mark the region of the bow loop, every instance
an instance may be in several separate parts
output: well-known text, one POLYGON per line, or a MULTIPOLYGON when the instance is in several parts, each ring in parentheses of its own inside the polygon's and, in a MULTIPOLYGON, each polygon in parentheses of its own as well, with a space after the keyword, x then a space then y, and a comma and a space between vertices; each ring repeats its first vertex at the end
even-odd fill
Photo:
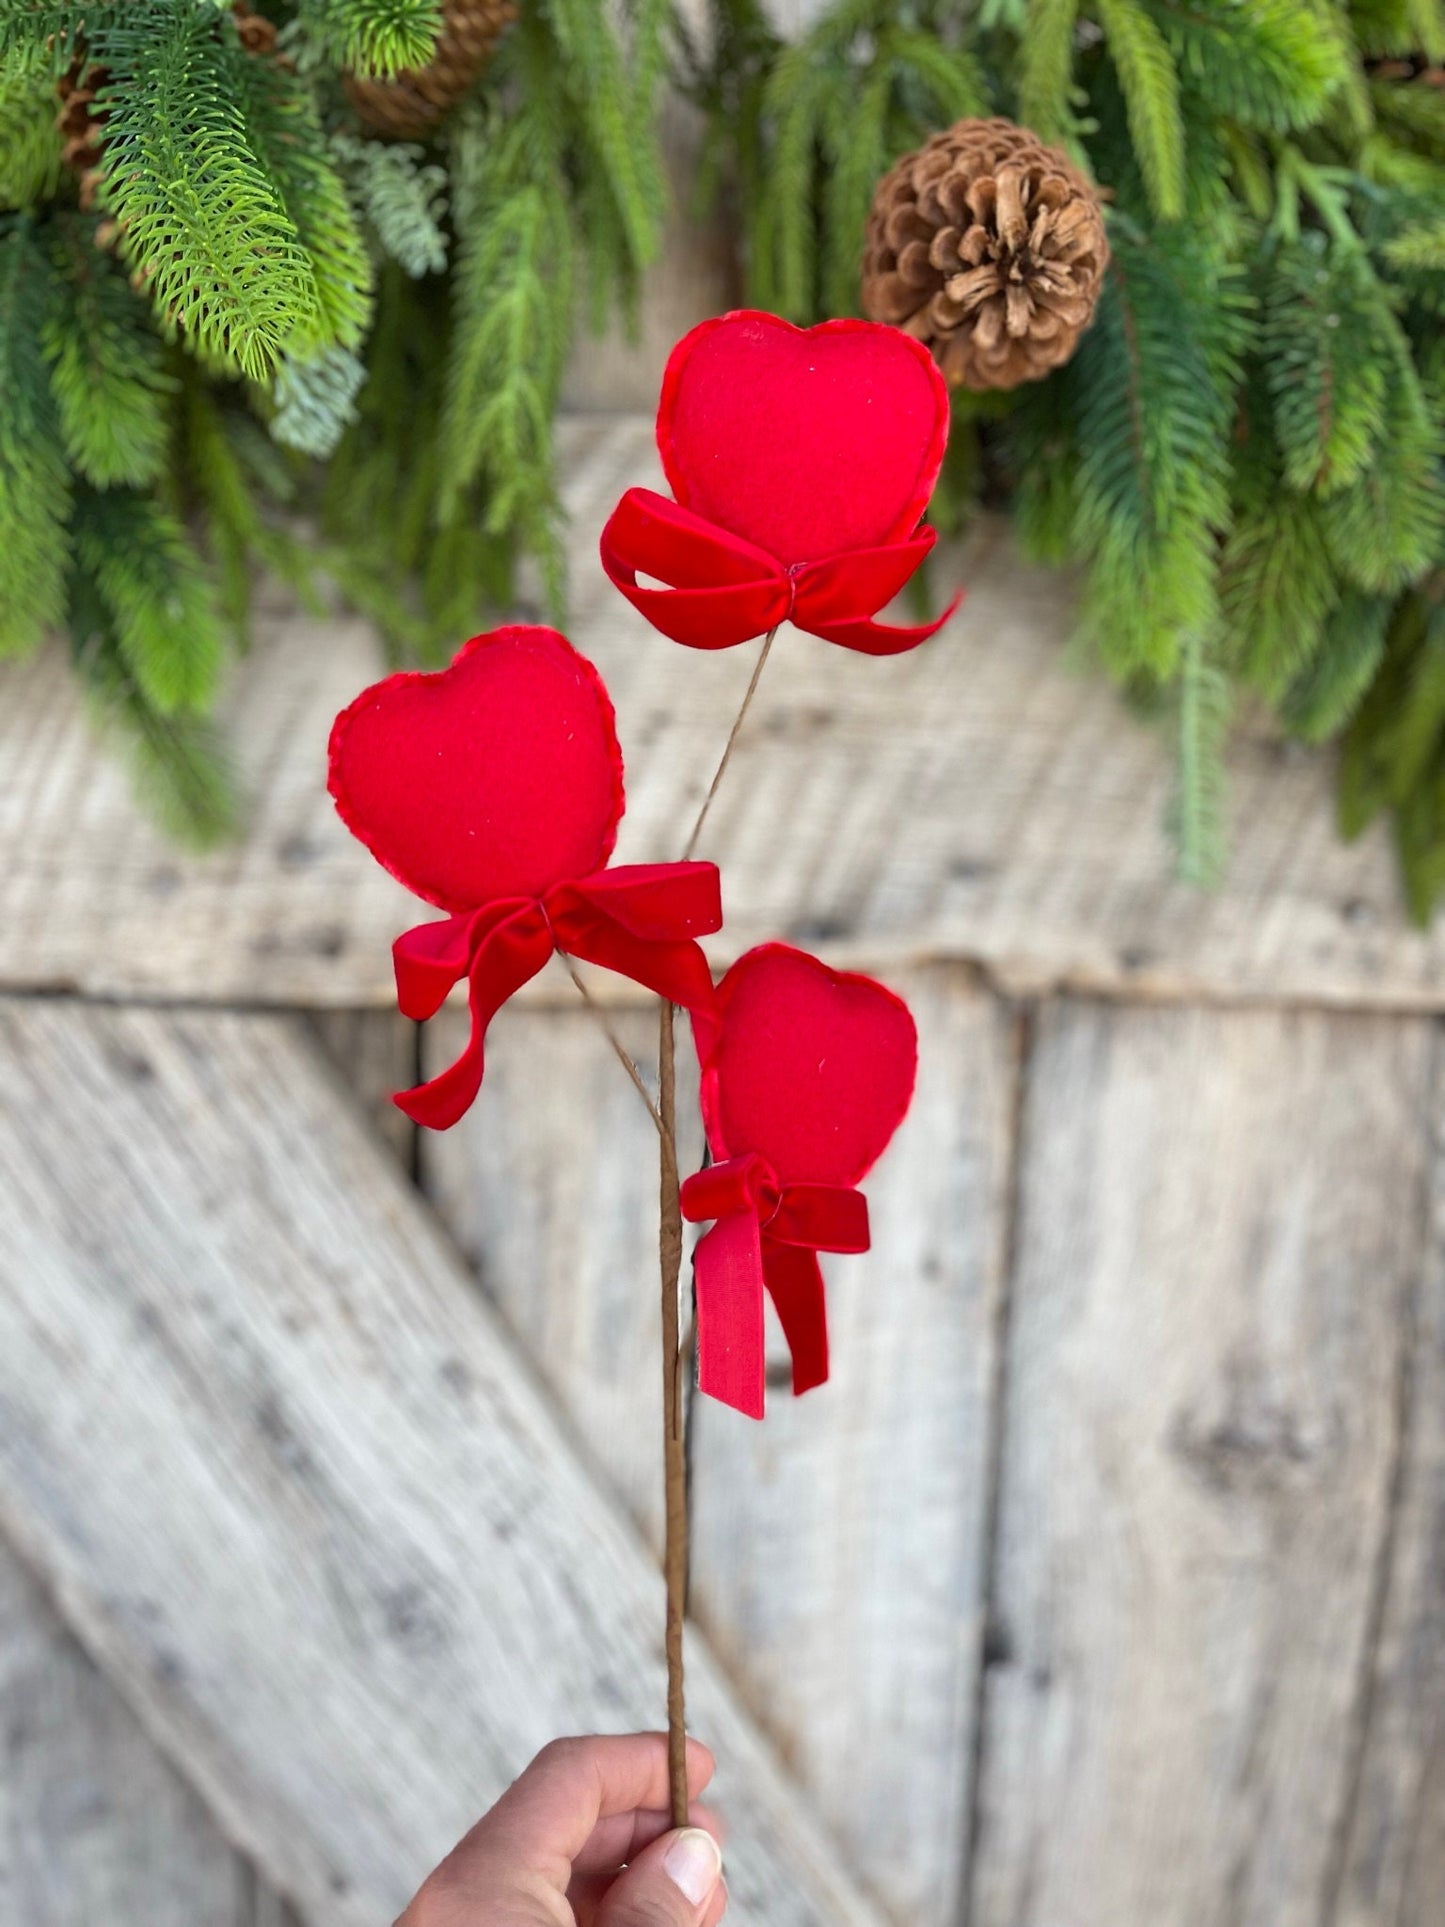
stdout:
POLYGON ((937 631, 958 606, 961 595, 932 623, 895 627, 873 621, 878 611, 898 594, 936 544, 936 531, 926 526, 900 540, 791 565, 701 515, 645 488, 626 491, 605 527, 600 546, 603 568, 615 587, 662 633, 691 648, 726 648, 764 634, 786 619, 818 637, 867 654, 884 655, 915 647, 937 631), (647 576, 666 586, 644 586, 638 576, 647 576))
POLYGON ((870 1240, 867 1201, 862 1191, 851 1187, 805 1184, 784 1186, 776 1209, 764 1225, 764 1238, 787 1246, 841 1253, 860 1253, 869 1249, 870 1240))
POLYGON ((451 989, 467 973, 482 936, 476 927, 482 918, 496 921, 491 911, 463 912, 437 922, 416 926, 402 933, 393 943, 393 963, 400 1014, 416 1022, 426 1021, 440 1009, 451 989))
POLYGON ((555 949, 614 970, 692 1011, 707 1012, 714 995, 711 973, 696 938, 722 926, 718 870, 712 863, 697 863, 621 867, 552 886, 542 898, 514 898, 406 931, 393 945, 399 1004, 403 1013, 419 1021, 436 1013, 454 984, 466 975, 471 1025, 462 1055, 436 1077, 393 1099, 413 1121, 435 1129, 450 1128, 474 1102, 483 1079, 485 1034, 500 1005, 542 969, 555 949))
POLYGON ((738 1213, 751 1212, 758 1218, 760 1225, 773 1219, 784 1191, 768 1161, 755 1153, 707 1165, 684 1181, 680 1192, 682 1215, 689 1222, 720 1220, 738 1213))

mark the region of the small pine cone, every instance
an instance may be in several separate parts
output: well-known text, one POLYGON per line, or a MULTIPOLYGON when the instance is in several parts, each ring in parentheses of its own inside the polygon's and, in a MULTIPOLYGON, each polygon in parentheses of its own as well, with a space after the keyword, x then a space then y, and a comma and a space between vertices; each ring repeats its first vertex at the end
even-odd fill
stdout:
POLYGON ((345 89, 362 123, 375 132, 397 139, 413 139, 431 132, 468 91, 489 61, 496 43, 518 11, 514 0, 444 0, 441 31, 431 60, 424 67, 404 70, 386 81, 346 75, 345 89))
POLYGON ((93 106, 98 93, 107 84, 108 74, 103 67, 88 62, 83 51, 78 51, 55 85, 59 104, 55 125, 62 138, 62 159, 78 178, 79 206, 87 212, 94 207, 100 182, 105 113, 93 106))
POLYGON ((237 34, 241 45, 246 52, 264 57, 274 54, 277 41, 277 28, 269 19, 251 10, 246 0, 233 0, 231 11, 236 24, 237 34))
POLYGON ((876 189, 867 228, 861 296, 868 317, 897 325, 928 346, 949 383, 976 390, 1009 389, 1066 363, 1093 316, 1109 255, 1097 190, 1064 155, 1010 121, 963 119, 896 164, 876 189))

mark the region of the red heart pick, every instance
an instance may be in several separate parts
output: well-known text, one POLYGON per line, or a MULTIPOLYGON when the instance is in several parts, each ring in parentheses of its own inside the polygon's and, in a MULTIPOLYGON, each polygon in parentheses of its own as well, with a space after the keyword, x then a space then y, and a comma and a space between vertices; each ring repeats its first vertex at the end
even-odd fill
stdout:
POLYGON ((894 542, 912 533, 926 506, 942 463, 949 418, 947 387, 925 347, 896 328, 853 320, 833 320, 805 330, 764 312, 740 311, 700 324, 676 345, 665 372, 658 418, 658 443, 666 476, 678 503, 791 565, 894 542))
POLYGON ((907 1111, 914 1089, 917 1061, 916 1027, 905 1003, 884 986, 863 975, 835 972, 805 952, 772 942, 749 951, 730 968, 718 987, 715 1019, 694 1020, 703 1062, 703 1108, 711 1151, 718 1160, 756 1153, 767 1159, 781 1182, 850 1186, 859 1182, 881 1154, 907 1111))
POLYGON ((447 669, 434 673, 400 672, 370 687, 337 717, 331 736, 328 786, 346 826, 408 890, 455 913, 511 897, 537 897, 556 882, 584 877, 603 866, 611 852, 624 805, 622 763, 610 698, 594 666, 552 629, 525 625, 502 628, 467 641, 447 669))

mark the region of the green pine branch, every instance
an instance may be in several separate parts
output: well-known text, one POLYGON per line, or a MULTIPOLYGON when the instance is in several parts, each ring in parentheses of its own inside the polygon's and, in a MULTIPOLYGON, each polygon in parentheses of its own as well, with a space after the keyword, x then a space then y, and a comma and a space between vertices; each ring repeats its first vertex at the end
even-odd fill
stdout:
POLYGON ((338 67, 365 77, 391 77, 402 69, 422 66, 432 57, 442 20, 441 0, 300 0, 300 16, 310 37, 323 48, 338 67))
POLYGON ((34 49, 22 47, 0 62, 0 208, 27 209, 53 197, 58 189, 62 165, 61 142, 56 126, 55 80, 48 60, 34 49))
POLYGON ((1153 213, 1161 220, 1177 220, 1183 215, 1185 200, 1185 145, 1178 76, 1167 39, 1141 0, 1096 0, 1096 7, 1119 78, 1125 100, 1130 135, 1153 213))
POLYGON ((230 25, 182 0, 138 6, 126 25, 107 30, 103 55, 110 79, 100 102, 106 113, 102 190, 105 204, 117 221, 122 255, 141 275, 164 332, 183 335, 193 352, 259 380, 266 377, 292 339, 314 339, 325 322, 313 266, 265 163, 251 147, 242 102, 237 98, 239 54, 230 25))
POLYGON ((1027 25, 1019 49, 1019 118, 1045 140, 1059 140, 1070 127, 1070 97, 1079 0, 1028 0, 1027 25))
POLYGON ((69 475, 61 449, 61 431, 42 347, 56 298, 53 268, 34 216, 26 214, 0 215, 0 656, 27 648, 63 619, 68 558, 69 475))
POLYGON ((198 849, 209 848, 231 836, 238 826, 239 806, 233 775, 217 730, 206 718, 189 713, 165 713, 152 705, 134 675, 117 638, 108 606, 83 569, 76 569, 71 578, 67 625, 71 637, 72 657, 97 725, 127 756, 135 789, 144 807, 176 842, 198 849))
POLYGON ((1181 879, 1205 888, 1215 885, 1223 872, 1226 855, 1225 810, 1226 771, 1225 755, 1231 708, 1229 682, 1203 638, 1195 631, 1185 637, 1180 652, 1177 697, 1177 747, 1171 817, 1181 879))
POLYGON ((459 251, 454 280, 454 319, 439 456, 438 514, 443 524, 454 519, 466 491, 480 480, 488 488, 486 526, 494 533, 518 527, 542 555, 554 600, 561 594, 559 519, 552 460, 552 422, 571 328, 572 236, 568 195, 558 153, 544 115, 522 113, 507 126, 478 126, 471 158, 462 165, 469 189, 458 205, 459 251))
POLYGON ((141 701, 162 717, 206 710, 214 692, 224 650, 212 590, 181 526, 153 497, 124 489, 78 493, 71 526, 77 565, 92 583, 107 616, 107 628, 141 701))
POLYGON ((93 223, 69 213, 47 224, 56 293, 41 338, 66 455, 79 474, 99 488, 122 483, 140 487, 159 479, 166 458, 174 384, 147 311, 110 254, 93 245, 93 223))
POLYGON ((301 320, 286 345, 291 355, 303 357, 330 349, 354 350, 361 344, 369 317, 372 280, 371 264, 344 185, 338 173, 308 89, 281 61, 249 55, 232 36, 222 39, 225 63, 251 148, 307 259, 315 295, 315 313, 301 320))
POLYGON ((444 271, 448 255, 447 215, 449 182, 445 168, 426 159, 425 149, 411 144, 362 139, 342 129, 331 136, 331 152, 348 183, 358 215, 369 224, 380 250, 413 278, 444 271))
POLYGON ((1187 80, 1215 110, 1242 125, 1282 131, 1309 125, 1320 117, 1334 92, 1350 78, 1351 58, 1334 9, 1318 0, 1159 0, 1147 0, 1187 80))
POLYGON ((1354 482, 1372 461, 1384 426, 1387 385, 1398 358, 1398 325, 1387 297, 1358 247, 1340 248, 1319 232, 1308 232, 1278 250, 1270 265, 1266 286, 1261 347, 1268 378, 1275 435, 1284 460, 1284 477, 1291 489, 1328 494, 1354 482))

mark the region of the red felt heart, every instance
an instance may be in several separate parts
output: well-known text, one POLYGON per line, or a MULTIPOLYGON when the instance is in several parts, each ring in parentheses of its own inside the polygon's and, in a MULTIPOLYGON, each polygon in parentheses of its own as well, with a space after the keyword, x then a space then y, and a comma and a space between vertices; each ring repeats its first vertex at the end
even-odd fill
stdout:
POLYGON ((767 313, 740 311, 698 325, 674 349, 664 375, 657 438, 665 472, 677 502, 791 565, 897 541, 915 529, 936 482, 946 443, 949 409, 946 385, 925 347, 896 328, 842 319, 804 330, 767 313))
POLYGON ((594 666, 553 629, 514 625, 472 638, 443 672, 394 674, 366 690, 336 719, 330 742, 329 788, 343 821, 390 872, 416 894, 453 913, 507 898, 539 896, 553 884, 589 875, 606 863, 623 809, 622 763, 611 700, 594 666))
POLYGON ((886 987, 863 975, 835 972, 805 952, 775 942, 750 950, 729 969, 718 988, 715 1020, 696 1023, 704 1062, 703 1105, 710 1146, 718 1160, 757 1152, 767 1159, 782 1182, 854 1186, 880 1156, 907 1110, 916 1080, 917 1032, 908 1007, 886 987))

